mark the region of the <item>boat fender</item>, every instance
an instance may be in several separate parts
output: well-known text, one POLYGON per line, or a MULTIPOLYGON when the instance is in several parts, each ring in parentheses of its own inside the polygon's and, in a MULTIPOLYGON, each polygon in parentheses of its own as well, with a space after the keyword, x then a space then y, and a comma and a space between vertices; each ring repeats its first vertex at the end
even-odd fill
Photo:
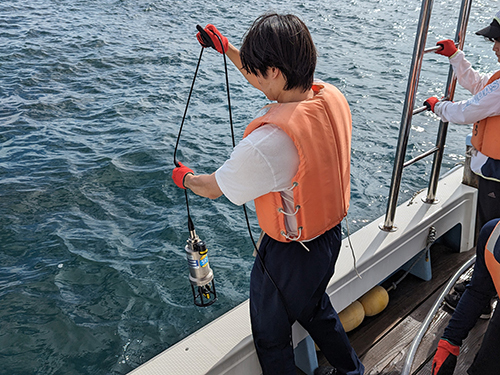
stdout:
POLYGON ((376 315, 382 311, 386 308, 389 302, 389 296, 387 291, 381 286, 377 285, 357 300, 362 304, 364 309, 365 315, 370 317, 376 315))
POLYGON ((348 332, 354 329, 360 325, 364 319, 365 315, 365 312, 362 304, 357 300, 350 305, 339 313, 338 315, 342 325, 343 325, 345 332, 348 332))

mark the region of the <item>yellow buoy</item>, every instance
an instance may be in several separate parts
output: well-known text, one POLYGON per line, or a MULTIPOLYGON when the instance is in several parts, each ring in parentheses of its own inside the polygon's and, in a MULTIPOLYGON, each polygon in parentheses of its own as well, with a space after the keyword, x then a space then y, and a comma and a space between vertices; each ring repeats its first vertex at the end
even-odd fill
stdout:
POLYGON ((379 313, 384 310, 387 306, 389 302, 389 296, 387 292, 382 286, 376 286, 366 293, 358 300, 362 305, 364 309, 366 316, 373 316, 379 313))
POLYGON ((355 301, 350 305, 338 314, 345 331, 348 332, 354 329, 359 326, 364 319, 365 313, 363 306, 359 301, 355 301))

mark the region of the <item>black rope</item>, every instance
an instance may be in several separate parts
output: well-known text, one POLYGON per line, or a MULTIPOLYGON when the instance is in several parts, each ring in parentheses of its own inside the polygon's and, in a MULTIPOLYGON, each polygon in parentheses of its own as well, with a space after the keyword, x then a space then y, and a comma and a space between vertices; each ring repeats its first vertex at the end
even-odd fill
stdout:
MULTIPOLYGON (((268 270, 264 262, 262 255, 258 249, 252 233, 246 206, 245 204, 242 205, 246 222, 249 234, 251 240, 262 267, 264 271, 275 288, 276 289, 283 304, 287 315, 290 321, 291 315, 286 302, 285 298, 277 284, 275 282, 268 270)), ((231 133, 232 143, 234 148, 236 144, 235 141, 234 128, 232 118, 231 106, 230 101, 230 96, 228 74, 226 55, 224 52, 223 54, 226 82, 228 105, 231 133)), ((218 39, 222 49, 224 51, 223 43, 221 39, 218 34, 213 33, 218 39)))
MULTIPOLYGON (((247 211, 245 203, 242 206, 250 238, 261 265, 265 273, 277 291, 282 302, 290 322, 291 322, 291 315, 284 296, 269 272, 264 262, 264 260, 258 248, 253 236, 247 211)), ((230 94, 228 74, 226 54, 224 50, 223 42, 219 36, 214 33, 214 34, 218 39, 224 53, 222 53, 224 62, 225 73, 228 105, 229 119, 231 132, 231 136, 233 148, 236 146, 235 139, 230 98, 230 94)), ((204 47, 202 47, 191 86, 187 101, 186 106, 180 127, 174 151, 174 164, 178 167, 179 165, 176 156, 180 138, 187 112, 194 85, 198 72, 203 52, 204 47)), ((187 189, 186 188, 185 195, 188 219, 188 225, 190 230, 195 229, 191 219, 188 201, 187 189)), ((199 32, 204 32, 204 29, 198 28, 199 32)))
MULTIPOLYGON (((177 138, 173 156, 175 166, 178 167, 180 166, 177 160, 176 156, 180 139, 181 134, 184 124, 189 104, 193 90, 195 81, 197 76, 204 48, 201 49, 201 50, 193 79, 188 97, 185 109, 177 138)), ((187 213, 188 224, 188 228, 191 233, 194 229, 194 225, 191 218, 190 213, 189 204, 188 200, 187 189, 185 189, 185 197, 187 213)))
POLYGON ((188 97, 183 117, 181 123, 177 139, 173 157, 174 157, 174 164, 175 164, 177 168, 179 165, 176 158, 176 155, 180 139, 181 134, 185 120, 189 104, 193 90, 195 81, 197 76, 201 60, 203 53, 204 48, 202 47, 197 64, 193 79, 188 97))

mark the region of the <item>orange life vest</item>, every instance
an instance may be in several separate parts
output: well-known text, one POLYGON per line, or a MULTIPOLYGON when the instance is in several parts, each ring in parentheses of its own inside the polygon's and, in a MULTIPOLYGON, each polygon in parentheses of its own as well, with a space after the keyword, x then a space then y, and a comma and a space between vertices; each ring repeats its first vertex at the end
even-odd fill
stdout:
POLYGON ((245 130, 244 137, 248 136, 252 131, 265 124, 273 124, 281 128, 293 141, 298 151, 299 159, 298 170, 292 181, 296 222, 299 233, 293 239, 286 231, 282 199, 279 192, 271 192, 255 199, 256 212, 261 229, 272 238, 281 242, 289 242, 293 240, 307 240, 318 236, 340 223, 348 211, 350 194, 350 157, 352 122, 349 106, 345 98, 336 87, 325 83, 313 85, 314 97, 300 102, 280 103, 270 104, 267 112, 250 123, 245 130))
POLYGON ((500 263, 496 259, 494 255, 494 251, 495 245, 500 246, 500 222, 498 222, 491 234, 486 244, 485 253, 485 261, 487 268, 494 283, 497 293, 500 294, 500 263))
MULTIPOLYGON (((500 160, 500 116, 495 116, 483 119, 475 123, 473 129, 473 134, 471 140, 472 146, 483 154, 494 159, 500 160)), ((487 85, 500 78, 500 71, 497 71, 488 81, 487 85)))

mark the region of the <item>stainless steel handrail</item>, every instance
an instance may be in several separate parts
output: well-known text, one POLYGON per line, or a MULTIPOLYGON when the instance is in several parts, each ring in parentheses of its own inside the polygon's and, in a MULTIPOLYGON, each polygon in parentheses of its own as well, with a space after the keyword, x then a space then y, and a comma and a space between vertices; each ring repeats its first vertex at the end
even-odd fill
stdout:
MULTIPOLYGON (((432 8, 433 0, 423 0, 415 42, 414 49, 403 110, 399 136, 394 163, 391 185, 385 219, 384 223, 379 226, 383 231, 393 231, 397 229, 394 222, 403 168, 434 153, 434 160, 430 178, 428 192, 425 203, 434 203, 435 199, 439 174, 443 155, 448 123, 440 122, 436 144, 434 148, 405 163, 405 159, 412 119, 414 115, 425 111, 425 107, 421 107, 414 110, 414 106, 423 57, 424 53, 435 52, 439 47, 424 48, 427 36, 432 8)), ((462 50, 470 11, 471 0, 462 0, 462 2, 455 40, 458 40, 458 47, 462 50)), ((456 79, 450 66, 445 97, 452 101, 456 85, 456 79)))
POLYGON ((468 270, 476 261, 476 255, 474 255, 453 275, 445 286, 429 311, 420 328, 413 340, 407 353, 402 367, 401 375, 409 375, 410 373, 414 358, 419 345, 427 330, 435 316, 444 299, 460 276, 468 270))
POLYGON ((438 147, 433 147, 433 148, 427 151, 408 161, 403 164, 403 167, 407 168, 406 167, 413 164, 418 161, 425 158, 426 157, 431 155, 434 154, 440 150, 438 147))
MULTIPOLYGON (((427 196, 425 200, 426 203, 435 203, 437 188, 444 150, 448 126, 448 122, 443 122, 441 119, 438 134, 436 142, 436 146, 439 150, 435 154, 429 183, 427 196)), ((455 37, 455 41, 458 41, 458 48, 462 50, 464 45, 467 26, 469 18, 472 0, 463 0, 461 8, 455 37)), ((450 65, 445 94, 446 99, 453 101, 457 81, 456 77, 451 66, 450 65)))
POLYGON ((425 44, 429 26, 433 0, 423 0, 422 3, 420 17, 416 35, 412 60, 403 110, 399 136, 396 152, 388 203, 385 221, 381 229, 388 231, 394 230, 394 221, 402 174, 404 161, 408 142, 415 99, 424 51, 425 44))

